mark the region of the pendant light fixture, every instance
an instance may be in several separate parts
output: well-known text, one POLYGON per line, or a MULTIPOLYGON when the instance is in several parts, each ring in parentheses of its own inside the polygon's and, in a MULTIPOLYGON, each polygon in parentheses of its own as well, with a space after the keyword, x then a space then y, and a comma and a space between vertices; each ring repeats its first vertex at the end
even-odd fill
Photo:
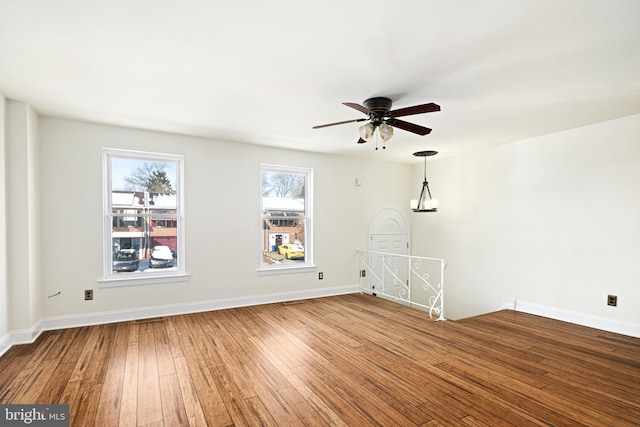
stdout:
POLYGON ((437 212, 438 204, 438 200, 432 198, 428 184, 426 174, 426 157, 435 156, 438 152, 436 151, 419 151, 412 154, 417 157, 424 157, 424 179, 421 192, 419 198, 416 200, 411 200, 410 204, 411 208, 414 212, 437 212))

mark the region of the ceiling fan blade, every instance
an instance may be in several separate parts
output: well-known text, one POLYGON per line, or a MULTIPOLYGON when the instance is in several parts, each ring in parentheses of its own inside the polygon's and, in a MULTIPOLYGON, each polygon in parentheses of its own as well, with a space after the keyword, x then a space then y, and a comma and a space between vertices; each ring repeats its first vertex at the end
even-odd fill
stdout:
POLYGON ((399 117, 417 114, 427 113, 440 111, 440 106, 434 103, 429 103, 427 104, 417 105, 415 106, 403 108, 391 111, 387 114, 391 117, 399 117))
POLYGON ((433 129, 428 128, 401 120, 397 119, 392 119, 388 121, 387 120, 387 124, 404 130, 410 132, 421 135, 426 135, 430 133, 433 129))
POLYGON ((356 103, 345 102, 343 105, 350 107, 359 111, 365 114, 369 114, 373 112, 367 108, 356 103))
POLYGON ((361 118, 363 119, 356 119, 338 122, 320 125, 313 126, 313 129, 315 129, 327 127, 331 126, 344 124, 349 123, 359 122, 367 120, 366 118, 361 118))

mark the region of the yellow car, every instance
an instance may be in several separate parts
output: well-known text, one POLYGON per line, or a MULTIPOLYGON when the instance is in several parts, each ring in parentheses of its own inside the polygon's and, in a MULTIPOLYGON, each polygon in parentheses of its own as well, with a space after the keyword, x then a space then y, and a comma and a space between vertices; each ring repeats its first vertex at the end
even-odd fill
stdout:
POLYGON ((296 243, 292 244, 288 244, 279 246, 278 249, 279 254, 284 255, 288 259, 304 259, 304 247, 299 244, 296 243))

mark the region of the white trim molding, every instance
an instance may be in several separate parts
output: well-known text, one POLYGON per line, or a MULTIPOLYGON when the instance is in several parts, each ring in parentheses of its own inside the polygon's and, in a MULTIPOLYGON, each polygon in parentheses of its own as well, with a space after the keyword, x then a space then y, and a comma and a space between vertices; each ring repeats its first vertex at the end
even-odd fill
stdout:
POLYGON ((0 338, 0 357, 15 344, 29 344, 34 342, 43 330, 42 327, 42 322, 41 320, 29 329, 26 329, 11 331, 0 338))
POLYGON ((541 316, 606 331, 630 336, 640 338, 640 324, 636 324, 629 322, 607 318, 546 306, 539 305, 514 299, 512 303, 505 305, 502 309, 508 309, 541 316))
POLYGON ((76 315, 47 317, 40 320, 30 329, 9 332, 0 338, 0 356, 6 352, 12 345, 33 343, 43 331, 112 323, 160 317, 226 309, 248 306, 333 296, 357 293, 361 292, 359 283, 344 286, 298 291, 213 300, 129 309, 80 314, 76 315))
POLYGON ((11 336, 9 332, 1 337, 0 338, 0 358, 10 347, 11 349, 11 336))

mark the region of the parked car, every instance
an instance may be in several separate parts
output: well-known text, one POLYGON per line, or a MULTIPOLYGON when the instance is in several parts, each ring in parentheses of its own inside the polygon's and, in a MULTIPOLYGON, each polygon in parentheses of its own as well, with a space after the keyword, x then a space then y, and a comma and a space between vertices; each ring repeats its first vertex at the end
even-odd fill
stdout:
POLYGON ((135 249, 124 249, 117 252, 114 257, 112 268, 114 272, 130 272, 138 270, 139 266, 139 262, 138 253, 135 249))
POLYGON ((149 264, 151 268, 168 268, 174 266, 174 256, 172 250, 167 246, 155 246, 152 251, 149 264))
POLYGON ((278 247, 278 253, 285 256, 285 258, 290 259, 304 259, 304 247, 300 244, 294 243, 292 244, 288 244, 282 245, 278 247))

